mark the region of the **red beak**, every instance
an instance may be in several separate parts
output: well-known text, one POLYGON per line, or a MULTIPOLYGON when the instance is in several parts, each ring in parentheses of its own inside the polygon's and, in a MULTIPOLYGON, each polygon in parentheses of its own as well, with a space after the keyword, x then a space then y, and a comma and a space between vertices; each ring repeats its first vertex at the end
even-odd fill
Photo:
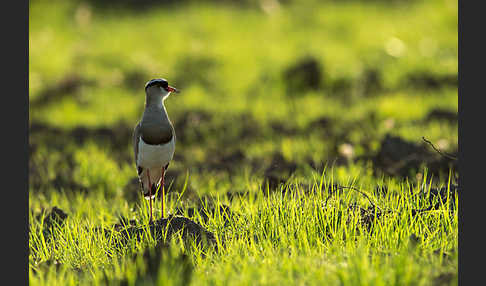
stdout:
POLYGON ((178 93, 181 92, 177 89, 171 86, 168 86, 167 89, 168 92, 173 92, 178 93))

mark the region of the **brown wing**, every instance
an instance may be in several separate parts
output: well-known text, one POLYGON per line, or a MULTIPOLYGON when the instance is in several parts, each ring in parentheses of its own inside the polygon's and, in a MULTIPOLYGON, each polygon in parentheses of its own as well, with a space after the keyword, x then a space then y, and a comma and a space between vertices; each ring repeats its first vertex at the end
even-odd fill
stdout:
MULTIPOLYGON (((133 136, 133 143, 134 157, 135 165, 137 165, 138 149, 140 137, 140 122, 139 122, 134 129, 133 136)), ((140 174, 140 170, 136 170, 139 172, 140 174)), ((138 166, 137 167, 138 169, 138 166)))

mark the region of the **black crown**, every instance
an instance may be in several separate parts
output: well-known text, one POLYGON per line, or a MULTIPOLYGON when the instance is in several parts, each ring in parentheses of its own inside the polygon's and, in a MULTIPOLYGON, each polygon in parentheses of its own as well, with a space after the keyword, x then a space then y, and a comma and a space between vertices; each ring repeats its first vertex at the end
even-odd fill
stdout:
POLYGON ((158 78, 160 79, 153 79, 149 81, 146 83, 145 88, 146 89, 151 86, 158 86, 156 85, 163 87, 163 88, 167 88, 168 86, 168 81, 162 78, 158 78))

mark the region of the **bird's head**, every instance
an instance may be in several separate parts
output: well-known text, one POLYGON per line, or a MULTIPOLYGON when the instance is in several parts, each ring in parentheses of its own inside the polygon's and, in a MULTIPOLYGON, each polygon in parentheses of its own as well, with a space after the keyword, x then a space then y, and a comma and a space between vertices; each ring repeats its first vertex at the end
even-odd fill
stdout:
POLYGON ((153 79, 147 82, 145 86, 145 90, 148 97, 153 97, 151 98, 158 99, 160 96, 162 100, 166 99, 171 93, 172 92, 179 93, 179 90, 169 85, 168 84, 167 80, 160 78, 158 79, 153 79))

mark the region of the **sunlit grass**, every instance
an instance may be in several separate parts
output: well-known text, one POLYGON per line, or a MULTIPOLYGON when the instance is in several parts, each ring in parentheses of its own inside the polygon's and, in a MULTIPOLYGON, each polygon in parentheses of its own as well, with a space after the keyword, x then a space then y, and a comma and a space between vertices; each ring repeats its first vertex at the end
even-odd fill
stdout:
MULTIPOLYGON (((319 191, 319 184, 326 186, 334 179, 328 176, 323 182, 317 180, 307 189, 291 184, 287 193, 272 193, 268 198, 258 191, 254 199, 244 198, 232 204, 232 212, 237 214, 225 225, 219 213, 212 214, 206 223, 198 213, 193 219, 212 231, 224 245, 218 245, 219 250, 205 258, 201 258, 202 249, 184 249, 196 266, 194 281, 198 284, 222 284, 229 281, 239 281, 243 284, 262 283, 281 283, 289 279, 288 283, 323 283, 351 285, 366 283, 385 285, 396 279, 428 286, 428 280, 440 273, 432 265, 448 268, 457 266, 457 197, 448 197, 437 210, 412 216, 411 210, 423 208, 428 205, 427 196, 410 195, 407 184, 393 183, 397 188, 384 195, 373 194, 367 186, 354 185, 367 193, 382 210, 393 210, 374 219, 370 230, 360 222, 361 214, 350 207, 354 201, 363 207, 370 204, 365 197, 352 190, 346 190, 340 195, 330 196, 328 192, 319 191), (444 253, 448 254, 445 262, 440 256, 444 253), (450 211, 449 204, 454 206, 450 211), (412 235, 417 237, 416 243, 412 235)), ((110 209, 125 209, 125 215, 147 221, 141 207, 129 212, 122 199, 116 199, 110 203, 117 206, 108 207, 107 202, 100 199, 95 205, 87 196, 84 203, 77 204, 63 226, 54 229, 53 237, 48 243, 43 235, 42 220, 38 221, 30 217, 31 230, 30 234, 31 262, 35 261, 39 264, 48 259, 58 259, 64 266, 79 269, 82 281, 99 280, 102 271, 107 270, 108 277, 114 277, 110 270, 113 266, 113 260, 128 264, 122 267, 132 267, 125 257, 142 250, 147 243, 153 245, 153 238, 139 243, 134 239, 124 245, 114 235, 108 238, 102 232, 93 230, 96 225, 109 229, 110 222, 114 223, 116 218, 110 209)), ((61 195, 58 202, 60 206, 76 203, 75 199, 61 195)), ((226 202, 224 198, 216 201, 217 206, 226 202)), ((133 275, 127 271, 115 275, 133 275)), ((78 274, 67 272, 67 277, 78 274)), ((175 207, 169 203, 169 209, 175 207)))
POLYGON ((122 216, 144 227, 149 221, 148 201, 134 193, 135 201, 127 199, 126 186, 136 176, 129 136, 119 151, 88 137, 82 145, 75 138, 60 147, 43 145, 41 137, 31 138, 36 185, 29 188, 29 282, 33 285, 180 285, 184 268, 178 259, 184 254, 192 266, 191 285, 433 285, 441 274, 450 278, 447 283, 457 285, 458 213, 457 192, 450 192, 445 200, 428 195, 428 187, 450 187, 456 183, 454 176, 437 178, 427 175, 426 169, 417 170, 418 175, 407 179, 376 175, 371 161, 354 159, 377 151, 384 135, 391 134, 418 145, 424 136, 445 151, 457 150, 458 124, 442 121, 425 121, 429 112, 437 109, 458 112, 457 90, 452 80, 439 88, 411 84, 410 75, 422 74, 435 79, 457 74, 457 4, 453 1, 398 1, 394 3, 347 1, 308 1, 283 4, 273 9, 262 8, 257 1, 242 6, 189 3, 179 6, 162 6, 138 12, 117 8, 99 9, 78 1, 30 1, 29 42, 29 75, 30 121, 68 132, 78 127, 91 128, 112 127, 119 122, 133 127, 143 112, 145 82, 152 78, 163 77, 183 91, 168 98, 165 103, 173 124, 183 121, 185 112, 201 112, 210 117, 209 123, 194 124, 191 131, 202 136, 200 142, 188 140, 177 143, 175 159, 170 164, 169 171, 180 171, 186 186, 171 185, 165 208, 172 215, 178 207, 186 213, 199 197, 211 198, 215 207, 228 206, 234 215, 227 220, 218 212, 211 213, 209 203, 190 218, 215 234, 218 246, 206 248, 185 242, 176 235, 169 245, 174 256, 165 256, 155 276, 147 272, 147 262, 139 255, 157 244, 150 232, 145 230, 143 239, 122 240, 112 229, 122 216), (285 70, 307 56, 315 58, 322 69, 320 89, 288 92, 285 70), (264 170, 275 152, 300 166, 286 184, 270 192, 262 183, 264 170), (212 158, 235 151, 242 151, 247 162, 234 172, 203 169, 212 158), (74 74, 87 82, 71 93, 63 93, 45 106, 36 106, 34 102, 74 74), (64 224, 48 229, 43 218, 55 205, 69 214, 64 224), (344 143, 352 152, 348 164, 334 164, 330 156, 344 143), (366 95, 363 81, 368 71, 376 71, 379 88, 366 95), (317 120, 329 120, 328 126, 315 130, 309 126, 317 120), (309 159, 326 167, 323 173, 309 166, 309 159), (298 131, 287 134, 275 130, 274 124, 298 131), (51 183, 68 176, 72 187, 51 183), (432 205, 437 204, 437 209, 417 214, 412 212, 432 205), (326 191, 334 184, 356 188, 326 191), (234 192, 249 193, 230 200, 226 194, 234 192), (376 190, 377 185, 387 187, 389 191, 382 193, 376 190), (254 132, 256 137, 234 136, 254 132), (343 90, 335 88, 343 81, 343 90))

